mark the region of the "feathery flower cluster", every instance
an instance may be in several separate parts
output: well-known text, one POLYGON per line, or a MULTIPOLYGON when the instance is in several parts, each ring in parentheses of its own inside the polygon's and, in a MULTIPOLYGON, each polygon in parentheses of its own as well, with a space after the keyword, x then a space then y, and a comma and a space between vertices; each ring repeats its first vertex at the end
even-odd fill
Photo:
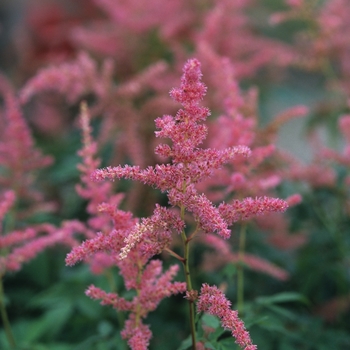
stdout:
POLYGON ((285 1, 289 7, 286 12, 280 12, 273 14, 270 21, 274 24, 278 24, 285 21, 298 19, 304 21, 305 25, 302 30, 296 33, 295 38, 294 49, 295 53, 291 63, 305 69, 321 71, 333 86, 341 89, 348 94, 350 91, 349 79, 350 75, 349 59, 350 51, 350 38, 349 40, 350 27, 348 19, 348 14, 350 10, 350 5, 349 1, 345 0, 311 1, 301 0, 299 1, 285 1), (334 65, 338 69, 333 69, 334 65))
MULTIPOLYGON (((180 88, 174 89, 170 92, 172 98, 183 105, 183 109, 179 110, 175 117, 168 115, 156 119, 156 127, 161 130, 156 132, 156 137, 169 137, 172 141, 172 148, 167 144, 160 144, 154 152, 163 157, 171 158, 172 164, 159 165, 142 170, 137 166, 121 166, 97 170, 92 176, 97 181, 104 179, 116 179, 125 178, 140 181, 151 186, 158 188, 162 191, 167 192, 170 204, 174 206, 183 207, 193 214, 201 229, 207 232, 217 231, 219 235, 228 238, 230 234, 226 223, 220 216, 218 211, 205 196, 197 193, 194 185, 213 174, 214 170, 220 168, 231 159, 240 156, 249 156, 250 152, 249 148, 244 146, 231 147, 224 150, 206 149, 198 147, 206 137, 208 127, 199 123, 206 119, 209 114, 209 110, 199 104, 206 91, 206 87, 201 81, 200 63, 195 58, 186 62, 180 88)), ((140 238, 135 232, 135 241, 140 238)))
POLYGON ((198 312, 206 312, 212 315, 219 317, 221 321, 222 327, 232 332, 232 336, 236 338, 236 342, 243 350, 256 350, 257 346, 253 345, 249 333, 245 328, 244 323, 239 319, 237 311, 231 309, 231 303, 219 289, 215 286, 210 286, 207 284, 203 284, 200 293, 197 304, 197 308, 198 312))
POLYGON ((157 205, 151 218, 145 218, 140 221, 132 217, 131 213, 117 209, 121 199, 120 195, 113 195, 111 184, 107 182, 101 186, 90 180, 90 175, 93 169, 100 164, 100 160, 96 157, 97 146, 91 137, 90 116, 85 102, 81 106, 81 125, 83 133, 83 146, 79 153, 82 158, 82 162, 79 166, 82 185, 77 188, 78 194, 89 201, 87 209, 91 216, 85 229, 88 234, 88 239, 80 244, 75 246, 66 258, 66 264, 71 266, 82 260, 89 263, 93 272, 100 273, 112 266, 117 266, 124 279, 125 288, 137 290, 136 296, 131 300, 127 300, 116 293, 108 293, 93 285, 88 288, 86 293, 90 298, 100 300, 102 305, 110 305, 119 311, 129 312, 129 316, 121 333, 122 337, 127 340, 131 349, 147 350, 152 334, 148 326, 142 323, 147 314, 155 309, 162 299, 171 295, 184 292, 186 288, 186 284, 182 282, 171 282, 177 273, 179 267, 175 264, 162 274, 162 261, 149 259, 160 252, 169 245, 171 230, 181 232, 184 224, 176 215, 164 208, 157 205), (96 235, 92 231, 97 229, 101 230, 96 235), (122 258, 128 254, 128 259, 122 258))
POLYGON ((101 74, 98 70, 97 65, 87 53, 81 52, 76 59, 70 62, 42 69, 37 75, 28 81, 21 91, 20 96, 21 103, 27 103, 34 95, 44 91, 56 91, 65 96, 70 103, 76 102, 80 98, 87 93, 94 92, 97 96, 104 97, 107 93, 109 86, 109 80, 113 67, 112 61, 107 59, 104 63, 101 69, 101 74))
POLYGON ((30 199, 36 201, 40 199, 40 195, 33 187, 33 173, 39 169, 47 167, 52 161, 51 157, 42 155, 39 149, 35 147, 33 138, 26 122, 19 108, 19 104, 15 96, 15 94, 10 84, 4 76, 0 75, 0 93, 4 100, 4 109, 0 115, 0 119, 3 123, 3 127, 0 132, 1 141, 0 144, 0 167, 2 170, 0 178, 0 185, 6 188, 16 189, 16 196, 30 199))
POLYGON ((239 220, 243 220, 248 219, 255 216, 270 212, 282 212, 286 210, 288 206, 287 202, 283 200, 276 198, 267 198, 269 197, 256 198, 254 199, 249 197, 242 200, 243 201, 235 200, 229 204, 223 203, 218 207, 219 211, 222 216, 230 225, 235 222, 239 220))
POLYGON ((143 350, 147 349, 152 334, 148 326, 142 323, 142 319, 155 309, 162 299, 171 295, 184 292, 186 289, 186 284, 182 282, 171 282, 178 270, 178 265, 174 265, 162 274, 162 262, 158 260, 151 260, 149 263, 149 258, 155 254, 154 233, 143 232, 143 242, 134 242, 128 253, 128 259, 120 259, 118 256, 122 248, 124 242, 128 237, 129 232, 138 227, 137 221, 128 214, 118 210, 120 220, 115 221, 115 229, 109 234, 98 233, 95 237, 83 242, 80 246, 76 247, 67 256, 66 261, 67 265, 73 265, 80 260, 85 260, 89 261, 89 257, 93 256, 97 253, 102 252, 109 253, 115 265, 119 267, 120 273, 124 279, 126 289, 135 289, 138 293, 131 301, 127 300, 115 293, 107 293, 95 286, 91 286, 87 289, 86 294, 93 299, 101 300, 101 304, 106 305, 111 305, 119 311, 126 311, 130 312, 129 317, 121 334, 123 338, 128 340, 129 347, 134 350, 138 349, 143 350), (152 247, 152 251, 148 252, 148 245, 152 247))
POLYGON ((6 222, 4 218, 7 213, 11 218, 1 230, 0 243, 0 277, 9 271, 19 271, 23 264, 34 258, 41 252, 47 248, 57 244, 61 244, 73 246, 78 243, 73 237, 76 232, 84 232, 84 225, 75 220, 63 222, 60 228, 48 223, 24 226, 25 220, 29 215, 39 211, 52 209, 52 204, 45 203, 41 192, 36 188, 35 177, 35 172, 49 165, 52 161, 51 157, 45 156, 35 146, 31 132, 20 110, 18 101, 12 88, 6 79, 0 74, 0 89, 4 102, 4 110, 0 115, 4 124, 0 134, 1 138, 0 147, 0 167, 1 171, 0 186, 6 189, 3 194, 3 198, 0 205, 0 222, 6 222), (17 222, 19 216, 22 221, 20 226, 17 222))
MULTIPOLYGON (((278 280, 282 281, 288 279, 289 275, 287 271, 264 259, 256 255, 244 252, 244 254, 233 252, 229 243, 218 236, 209 234, 203 238, 202 242, 215 251, 205 253, 203 258, 202 267, 204 271, 211 271, 222 268, 222 266, 228 263, 243 263, 251 270, 266 274, 278 280)), ((286 240, 288 241, 289 237, 287 236, 286 240)))
MULTIPOLYGON (((123 338, 128 340, 129 347, 134 350, 147 350, 152 334, 148 326, 142 323, 142 319, 146 317, 148 313, 156 309, 161 300, 174 294, 185 292, 186 284, 181 282, 171 282, 178 270, 178 265, 171 266, 169 270, 162 274, 162 262, 158 260, 153 260, 148 263, 142 272, 141 271, 135 276, 137 280, 133 281, 138 292, 136 297, 129 301, 115 293, 107 293, 100 289, 92 285, 86 290, 86 295, 93 299, 100 300, 102 305, 110 305, 119 311, 130 311, 129 317, 121 334, 123 338)), ((137 261, 132 261, 131 264, 137 264, 137 261)), ((123 275, 130 279, 130 276, 123 275)), ((137 258, 134 254, 132 258, 137 258)))
MULTIPOLYGON (((184 234, 185 220, 184 212, 191 213, 197 225, 194 234, 201 230, 206 233, 216 233, 224 239, 230 238, 229 226, 240 219, 246 219, 269 212, 283 212, 287 207, 287 203, 280 199, 264 197, 254 199, 249 197, 241 201, 236 200, 229 204, 222 203, 216 208, 204 194, 199 194, 196 187, 202 181, 213 175, 214 171, 220 169, 227 163, 236 158, 250 156, 251 152, 247 146, 235 146, 219 149, 199 147, 207 136, 207 128, 203 123, 209 114, 209 110, 199 105, 207 90, 201 79, 200 62, 196 59, 191 59, 185 64, 180 88, 173 88, 170 93, 173 100, 182 104, 183 108, 179 110, 175 116, 165 115, 155 121, 157 127, 156 136, 171 139, 171 144, 159 144, 155 149, 156 154, 172 161, 168 163, 149 167, 143 170, 138 166, 125 165, 96 170, 91 176, 94 181, 122 179, 123 178, 141 182, 159 189, 167 194, 170 206, 179 207, 181 218, 178 213, 157 205, 152 216, 130 225, 128 229, 120 230, 117 225, 111 233, 106 235, 101 233, 73 250, 67 257, 67 264, 72 264, 97 251, 106 250, 118 255, 116 262, 123 276, 127 287, 142 290, 134 280, 138 274, 135 264, 141 259, 143 267, 148 259, 168 248, 171 242, 171 232, 184 234)), ((248 338, 242 323, 233 311, 222 315, 224 327, 231 329, 239 344, 247 349, 255 349, 248 338)), ((120 298, 115 295, 103 294, 105 303, 120 304, 120 298)), ((187 284, 187 296, 194 295, 195 291, 187 284)), ((264 158, 263 151, 257 154, 264 158)), ((195 302, 188 297, 190 302, 195 302)), ((133 318, 128 319, 133 323, 133 318)))
POLYGON ((9 190, 2 194, 2 198, 3 197, 1 200, 0 205, 0 222, 2 222, 6 214, 13 205, 16 199, 14 191, 10 190, 9 190))

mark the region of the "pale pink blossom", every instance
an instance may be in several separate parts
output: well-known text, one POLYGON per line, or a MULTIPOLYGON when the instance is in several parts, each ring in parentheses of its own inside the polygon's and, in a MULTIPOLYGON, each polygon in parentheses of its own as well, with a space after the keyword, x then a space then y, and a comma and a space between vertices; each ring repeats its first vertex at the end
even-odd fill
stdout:
MULTIPOLYGON (((266 274, 278 280, 285 280, 289 278, 289 273, 284 269, 270 262, 265 259, 250 253, 244 252, 244 254, 240 254, 239 252, 233 252, 230 243, 215 235, 209 234, 202 237, 202 242, 215 251, 213 252, 209 252, 205 254, 202 264, 202 268, 207 271, 212 271, 219 268, 228 263, 238 263, 242 262, 251 270, 266 274)), ((287 242, 289 237, 285 235, 285 241, 287 242)))
POLYGON ((229 225, 237 221, 242 220, 246 220, 256 216, 271 212, 283 212, 287 209, 288 205, 284 200, 277 198, 259 197, 261 198, 251 198, 247 197, 241 201, 239 200, 235 200, 230 203, 223 203, 219 205, 218 209, 223 218, 227 221, 229 225))
MULTIPOLYGON (((10 209, 13 205, 16 199, 15 191, 9 190, 2 194, 2 196, 0 204, 0 222, 2 222, 5 216, 10 209)), ((1 247, 1 243, 0 245, 1 247)))
POLYGON ((216 286, 210 286, 207 284, 203 284, 199 296, 197 307, 198 312, 206 312, 212 315, 219 317, 222 327, 227 330, 231 331, 232 335, 236 339, 236 343, 244 350, 252 350, 257 349, 257 346, 253 345, 248 331, 245 328, 243 321, 239 319, 237 311, 231 309, 231 303, 216 286))
POLYGON ((11 86, 4 76, 0 75, 0 94, 4 98, 3 124, 0 133, 1 138, 0 147, 0 165, 4 170, 0 177, 0 184, 8 188, 16 189, 16 196, 22 198, 26 197, 32 201, 37 201, 41 199, 39 192, 35 190, 33 185, 34 181, 33 175, 35 171, 46 167, 52 163, 51 157, 43 155, 39 149, 35 146, 33 137, 25 119, 22 114, 19 103, 11 86))
POLYGON ((102 73, 99 72, 96 62, 85 52, 80 52, 74 60, 57 65, 53 65, 47 68, 42 68, 37 75, 30 79, 21 90, 20 95, 20 99, 22 103, 27 103, 33 96, 46 91, 56 91, 63 95, 69 103, 75 103, 83 96, 88 93, 93 92, 100 97, 106 97, 109 88, 112 62, 107 59, 101 69, 102 73))

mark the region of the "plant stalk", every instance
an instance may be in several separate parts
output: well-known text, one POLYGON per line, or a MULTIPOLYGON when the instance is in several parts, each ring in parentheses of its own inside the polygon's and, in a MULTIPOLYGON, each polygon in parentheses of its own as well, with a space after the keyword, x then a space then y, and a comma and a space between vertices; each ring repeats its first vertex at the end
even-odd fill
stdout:
POLYGON ((13 334, 6 309, 4 299, 4 291, 2 277, 1 275, 0 280, 0 310, 2 322, 3 324, 6 337, 11 348, 14 349, 16 348, 16 342, 13 334))
POLYGON ((246 233, 246 229, 247 225, 242 223, 239 236, 239 254, 238 258, 237 279, 237 308, 240 315, 242 315, 244 307, 244 257, 245 251, 246 233))

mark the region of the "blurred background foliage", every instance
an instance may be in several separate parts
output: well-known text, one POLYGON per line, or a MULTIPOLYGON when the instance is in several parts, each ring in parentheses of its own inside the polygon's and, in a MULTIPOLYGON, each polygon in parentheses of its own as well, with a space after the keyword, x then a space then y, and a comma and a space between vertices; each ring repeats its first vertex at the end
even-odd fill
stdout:
MULTIPOLYGON (((350 349, 350 217, 343 212, 347 204, 348 189, 344 187, 342 180, 349 170, 343 166, 336 166, 337 186, 333 188, 316 188, 286 182, 279 186, 278 192, 281 199, 296 191, 303 195, 303 203, 289 210, 291 231, 307 231, 308 241, 295 251, 283 251, 272 248, 263 232, 253 225, 248 226, 247 245, 249 251, 264 256, 289 272, 290 278, 285 282, 245 268, 244 292, 245 298, 243 317, 254 341, 260 349, 279 350, 295 350, 350 349)), ((86 297, 83 291, 92 283, 108 289, 108 277, 91 275, 85 265, 66 267, 63 261, 68 251, 63 248, 51 248, 39 255, 18 273, 5 275, 4 282, 6 297, 5 301, 19 350, 92 350, 127 349, 126 342, 119 337, 123 322, 123 315, 108 307, 104 307, 86 297)), ((259 86, 259 107, 263 124, 286 107, 302 104, 316 108, 307 120, 296 120, 282 128, 278 141, 278 147, 285 148, 307 161, 312 158, 312 153, 304 138, 311 125, 323 123, 326 141, 339 148, 341 143, 336 126, 338 117, 346 108, 338 106, 330 111, 334 117, 320 118, 320 102, 334 101, 334 93, 327 90, 325 77, 319 72, 307 72, 293 68, 277 79, 265 78, 270 72, 262 71, 253 78, 245 79, 241 82, 241 87, 259 86)), ((37 215, 31 218, 32 222, 50 222, 58 224, 63 220, 77 218, 84 221, 87 216, 85 209, 86 204, 76 193, 74 189, 79 180, 79 173, 76 167, 79 162, 77 151, 81 146, 80 133, 76 124, 56 137, 47 136, 34 129, 37 146, 55 159, 54 164, 40 173, 39 178, 48 198, 59 202, 59 212, 37 215)), ((188 348, 187 306, 181 295, 162 301, 160 307, 147 318, 153 333, 151 350, 184 350, 188 348)), ((280 0, 264 0, 251 10, 250 16, 257 29, 266 35, 290 43, 294 34, 305 26, 304 21, 293 21, 280 25, 277 30, 266 25, 268 15, 286 7, 280 0)), ((1 67, 10 77, 16 69, 16 55, 6 31, 13 33, 15 24, 24 13, 17 14, 14 2, 5 2, 1 6, 1 67)), ((203 281, 222 286, 235 307, 237 288, 237 266, 232 264, 216 272, 199 272, 194 275, 194 285, 198 289, 203 281)), ((228 332, 219 329, 208 336, 206 346, 210 349, 224 350, 237 348, 228 332)), ((149 37, 149 52, 164 58, 167 54, 155 38, 149 37)), ((207 315, 199 321, 198 330, 202 325, 218 329, 218 320, 207 315)), ((103 165, 109 164, 110 147, 107 143, 102 151, 103 165)), ((193 265, 200 267, 201 247, 195 247, 193 265)), ((4 332, 0 328, 0 349, 9 349, 4 332)), ((122 280, 117 271, 111 271, 119 290, 123 288, 122 280)), ((78 111, 67 106, 67 115, 73 117, 78 111)), ((93 126, 96 131, 99 126, 97 120, 93 126)), ((164 259, 166 265, 172 262, 164 259)), ((140 56, 139 60, 148 59, 140 56)))

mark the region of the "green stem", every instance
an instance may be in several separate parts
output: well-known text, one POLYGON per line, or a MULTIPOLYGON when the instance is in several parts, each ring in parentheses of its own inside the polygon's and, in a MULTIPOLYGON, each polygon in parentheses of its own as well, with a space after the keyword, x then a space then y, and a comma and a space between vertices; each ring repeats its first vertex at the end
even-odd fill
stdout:
MULTIPOLYGON (((184 255, 185 257, 183 261, 184 268, 185 272, 185 276, 187 288, 187 291, 190 292, 193 290, 190 272, 189 263, 189 243, 190 241, 188 240, 184 231, 182 231, 181 234, 184 246, 184 255)), ((194 301, 190 298, 188 299, 189 303, 190 321, 191 332, 192 342, 192 346, 193 350, 196 350, 196 339, 195 318, 194 301)))
POLYGON ((247 225, 246 224, 242 224, 240 231, 239 238, 239 254, 238 259, 237 280, 237 307, 239 314, 243 314, 244 304, 244 257, 245 251, 246 233, 246 229, 247 225))
MULTIPOLYGON (((184 259, 182 260, 184 267, 186 284, 187 286, 187 291, 189 292, 189 296, 191 296, 191 291, 193 291, 189 263, 189 244, 193 236, 192 234, 190 239, 188 239, 184 230, 182 230, 181 235, 184 247, 184 259)), ((195 316, 194 301, 191 297, 188 299, 189 303, 190 323, 192 343, 192 350, 196 350, 196 339, 195 316)), ((185 209, 182 205, 180 209, 181 218, 184 220, 185 214, 185 209)))
POLYGON ((136 317, 135 321, 136 327, 138 327, 141 319, 141 310, 142 308, 140 303, 141 287, 141 283, 143 268, 142 264, 140 260, 138 260, 137 263, 138 268, 137 285, 137 298, 136 313, 136 317))
POLYGON ((0 310, 2 322, 3 324, 6 337, 11 348, 15 349, 16 348, 16 344, 15 339, 12 332, 10 324, 5 305, 4 298, 4 293, 2 277, 1 275, 0 280, 0 310))

